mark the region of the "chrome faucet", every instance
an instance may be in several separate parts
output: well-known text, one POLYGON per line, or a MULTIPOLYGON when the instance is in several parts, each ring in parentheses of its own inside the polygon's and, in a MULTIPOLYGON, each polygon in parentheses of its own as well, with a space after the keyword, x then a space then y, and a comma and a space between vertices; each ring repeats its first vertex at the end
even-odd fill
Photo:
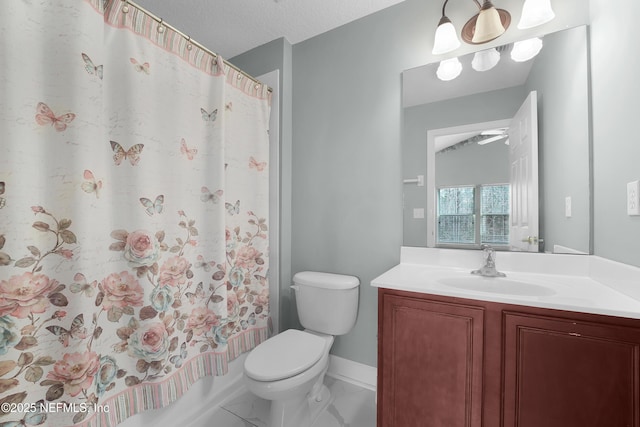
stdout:
POLYGON ((485 263, 480 269, 471 271, 471 274, 478 275, 486 277, 506 277, 506 274, 501 272, 497 271, 495 265, 495 250, 489 245, 482 245, 483 254, 485 263))

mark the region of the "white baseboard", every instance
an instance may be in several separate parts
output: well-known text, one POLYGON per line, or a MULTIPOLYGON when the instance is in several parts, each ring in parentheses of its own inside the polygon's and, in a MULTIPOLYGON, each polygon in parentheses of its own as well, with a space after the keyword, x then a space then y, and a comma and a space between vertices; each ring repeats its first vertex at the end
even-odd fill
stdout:
POLYGON ((327 374, 332 377, 376 392, 377 376, 377 369, 373 367, 333 355, 330 355, 330 362, 327 374))

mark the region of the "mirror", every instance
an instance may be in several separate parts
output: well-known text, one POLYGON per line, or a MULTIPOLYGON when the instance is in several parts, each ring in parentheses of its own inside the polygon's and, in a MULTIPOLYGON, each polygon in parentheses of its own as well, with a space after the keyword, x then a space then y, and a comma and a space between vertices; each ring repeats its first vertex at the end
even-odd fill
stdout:
MULTIPOLYGON (((482 184, 504 184, 510 181, 505 177, 470 177, 484 171, 494 173, 512 168, 509 164, 498 167, 493 163, 504 154, 488 153, 484 159, 477 153, 455 160, 461 156, 463 146, 478 150, 477 140, 490 137, 481 133, 507 131, 509 124, 529 93, 535 91, 537 104, 538 162, 537 170, 539 233, 529 237, 541 239, 535 250, 557 253, 591 253, 592 205, 591 200, 590 95, 588 73, 587 27, 582 26, 545 35, 542 49, 536 57, 528 61, 516 63, 509 56, 511 45, 500 47, 501 58, 497 66, 488 71, 478 72, 471 67, 473 53, 459 58, 464 68, 458 78, 448 81, 436 78, 437 62, 403 72, 403 118, 404 228, 403 244, 407 246, 480 247, 481 224, 487 225, 487 220, 480 211, 480 193, 482 184), (458 244, 438 238, 438 227, 440 218, 440 233, 447 233, 444 215, 452 213, 445 210, 438 216, 437 187, 453 187, 452 183, 435 183, 436 174, 455 175, 455 171, 475 173, 455 178, 455 186, 477 188, 474 197, 478 211, 471 219, 477 239, 468 244, 471 238, 467 231, 467 243, 458 244), (469 133, 467 142, 445 152, 449 155, 435 155, 435 138, 448 138, 451 133, 469 133)), ((490 220, 492 226, 505 219, 502 205, 490 220)), ((481 146, 493 151, 505 142, 504 138, 481 146)), ((511 244, 501 244, 505 237, 493 236, 493 244, 506 250, 511 244)))

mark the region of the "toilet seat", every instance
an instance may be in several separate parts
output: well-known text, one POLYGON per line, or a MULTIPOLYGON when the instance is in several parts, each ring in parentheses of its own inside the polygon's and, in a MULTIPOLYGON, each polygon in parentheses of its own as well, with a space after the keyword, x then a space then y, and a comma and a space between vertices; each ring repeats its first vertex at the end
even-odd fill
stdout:
POLYGON ((291 377, 307 370, 319 361, 323 354, 326 342, 322 337, 295 329, 289 329, 267 340, 255 347, 245 360, 245 373, 256 381, 275 381, 291 377))

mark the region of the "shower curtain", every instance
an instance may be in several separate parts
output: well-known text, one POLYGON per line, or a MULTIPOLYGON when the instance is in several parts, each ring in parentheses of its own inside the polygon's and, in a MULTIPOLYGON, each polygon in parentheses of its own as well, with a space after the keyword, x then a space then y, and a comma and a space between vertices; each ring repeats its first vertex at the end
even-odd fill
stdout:
POLYGON ((268 337, 268 122, 270 94, 265 86, 256 83, 123 0, 10 0, 0 2, 0 426, 114 425, 137 412, 164 406, 181 396, 199 377, 225 374, 228 362, 268 337))

